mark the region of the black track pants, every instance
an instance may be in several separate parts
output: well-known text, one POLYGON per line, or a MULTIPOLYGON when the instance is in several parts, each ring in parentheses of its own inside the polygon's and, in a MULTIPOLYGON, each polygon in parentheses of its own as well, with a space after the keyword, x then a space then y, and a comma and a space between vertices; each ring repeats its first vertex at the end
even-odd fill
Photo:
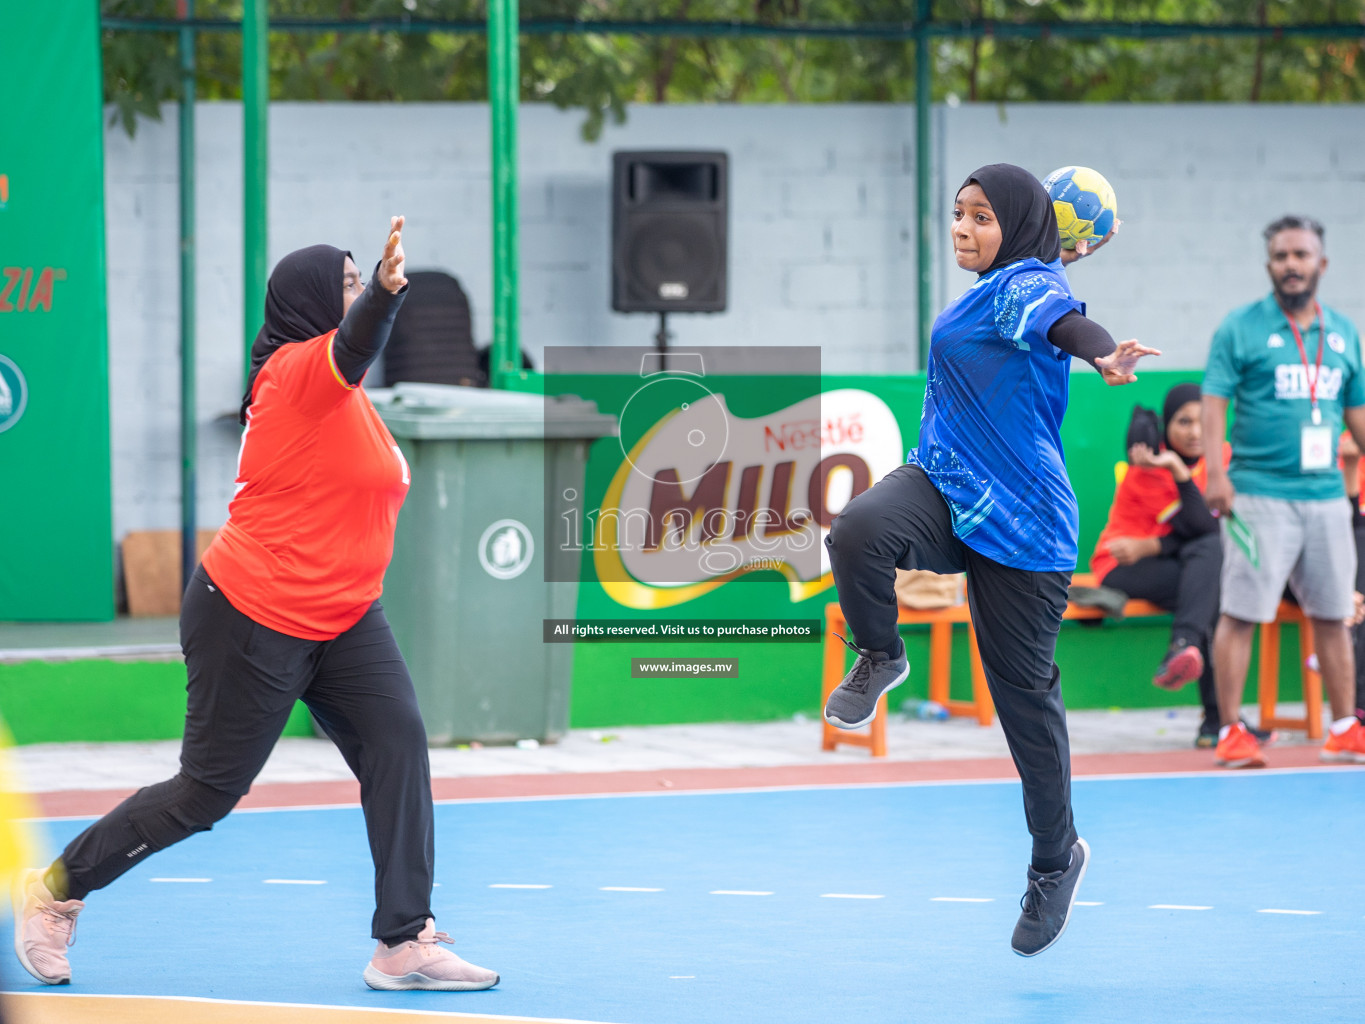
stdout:
POLYGON ((410 677, 378 601, 353 627, 331 641, 313 641, 291 637, 262 626, 233 608, 200 566, 187 589, 181 616, 181 640, 188 671, 188 704, 180 773, 170 781, 141 789, 71 842, 61 856, 74 899, 109 884, 143 858, 219 821, 249 789, 280 736, 296 700, 304 701, 361 783, 361 799, 375 871, 376 908, 372 928, 377 940, 414 936, 429 918, 434 858, 433 814, 426 736, 410 677))
POLYGON ((1062 858, 1076 840, 1070 797, 1070 757, 1065 712, 1054 654, 1071 576, 1069 572, 1036 572, 1006 567, 973 551, 953 534, 949 507, 922 470, 915 466, 902 465, 849 503, 834 522, 826 542, 842 609, 858 646, 900 654, 893 569, 925 569, 942 574, 966 570, 969 605, 991 694, 1023 787, 1023 800, 1035 861, 1062 858))
POLYGON ((1181 638, 1198 646, 1205 660, 1205 669, 1199 680, 1199 691, 1205 719, 1215 723, 1220 720, 1214 688, 1211 646, 1213 633, 1219 614, 1220 579, 1222 562, 1222 542, 1219 533, 1213 532, 1185 542, 1174 555, 1143 558, 1129 565, 1119 565, 1105 575, 1102 584, 1122 591, 1131 597, 1149 601, 1173 612, 1172 639, 1181 638))

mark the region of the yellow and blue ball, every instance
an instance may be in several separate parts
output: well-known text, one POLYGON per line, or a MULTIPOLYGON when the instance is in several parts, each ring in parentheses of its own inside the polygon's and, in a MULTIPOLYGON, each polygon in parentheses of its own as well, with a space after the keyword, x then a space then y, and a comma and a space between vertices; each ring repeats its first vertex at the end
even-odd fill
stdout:
POLYGON ((1066 166, 1053 171, 1042 182, 1053 202, 1062 246, 1072 250, 1080 240, 1100 240, 1114 227, 1117 217, 1117 205, 1114 191, 1103 175, 1091 168, 1079 166, 1066 166))

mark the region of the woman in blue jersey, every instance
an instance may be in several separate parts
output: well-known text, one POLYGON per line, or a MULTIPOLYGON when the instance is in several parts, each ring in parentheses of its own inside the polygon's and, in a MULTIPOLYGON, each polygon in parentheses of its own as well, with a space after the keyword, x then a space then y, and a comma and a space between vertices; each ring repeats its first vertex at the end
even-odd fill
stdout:
POLYGON ((1072 824, 1069 743, 1054 651, 1077 553, 1078 510, 1064 463, 1059 431, 1067 403, 1071 356, 1090 362, 1112 386, 1128 383, 1141 356, 1160 354, 1131 340, 1116 344, 1106 330, 1088 319, 1066 280, 1053 204, 1037 179, 1020 167, 998 163, 975 170, 956 195, 951 238, 958 266, 978 274, 977 281, 942 312, 933 326, 919 444, 905 463, 849 503, 833 524, 827 542, 839 599, 856 644, 857 661, 825 706, 825 719, 839 728, 855 729, 874 718, 878 698, 908 676, 908 661, 896 626, 895 568, 967 573, 968 600, 992 697, 1023 785, 1024 807, 1034 849, 1011 947, 1032 957, 1057 941, 1066 926, 1090 853, 1072 824))

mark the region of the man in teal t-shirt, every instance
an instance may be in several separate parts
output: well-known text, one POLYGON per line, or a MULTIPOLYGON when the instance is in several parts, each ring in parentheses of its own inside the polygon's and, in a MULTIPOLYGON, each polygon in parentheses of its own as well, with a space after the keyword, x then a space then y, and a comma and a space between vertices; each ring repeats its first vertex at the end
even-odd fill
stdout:
POLYGON ((1202 388, 1204 450, 1217 451, 1223 446, 1229 402, 1233 405, 1232 460, 1226 471, 1219 460, 1209 462, 1206 500, 1222 521, 1224 548, 1219 621, 1213 643, 1214 672, 1222 722, 1216 756, 1227 767, 1258 767, 1265 764, 1256 739, 1239 719, 1255 624, 1272 621, 1287 582, 1311 622, 1317 654, 1334 719, 1322 759, 1365 763, 1365 729, 1353 714, 1355 665, 1346 620, 1352 617, 1356 554, 1348 502, 1336 458, 1336 441, 1343 419, 1358 443, 1365 441, 1365 376, 1356 326, 1316 300, 1317 285, 1326 265, 1323 226, 1308 217, 1286 216, 1264 229, 1272 294, 1229 313, 1214 335, 1202 388))

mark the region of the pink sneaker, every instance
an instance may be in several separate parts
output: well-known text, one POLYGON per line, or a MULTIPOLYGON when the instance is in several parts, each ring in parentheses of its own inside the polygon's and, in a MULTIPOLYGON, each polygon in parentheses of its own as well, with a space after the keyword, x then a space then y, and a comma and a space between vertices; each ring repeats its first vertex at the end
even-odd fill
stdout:
POLYGON ((15 949, 22 966, 39 981, 51 985, 70 984, 71 972, 66 950, 74 943, 76 919, 85 904, 79 900, 56 901, 44 882, 44 869, 36 868, 20 872, 14 879, 12 892, 15 928, 15 949))
POLYGON ((500 979, 497 973, 468 963, 450 951, 440 948, 440 943, 453 944, 453 940, 445 932, 436 932, 433 919, 429 919, 415 941, 410 940, 391 947, 380 941, 370 963, 362 974, 369 988, 381 990, 427 990, 464 991, 488 989, 498 984, 500 979))

